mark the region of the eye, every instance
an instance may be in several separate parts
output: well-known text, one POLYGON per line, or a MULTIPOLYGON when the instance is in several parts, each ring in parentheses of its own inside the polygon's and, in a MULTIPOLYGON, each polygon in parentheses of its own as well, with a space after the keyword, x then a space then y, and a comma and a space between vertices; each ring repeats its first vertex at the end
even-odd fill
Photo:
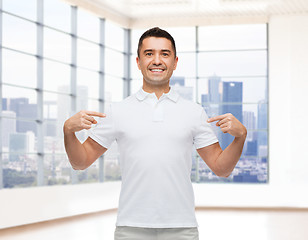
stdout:
POLYGON ((148 56, 152 56, 153 54, 150 52, 148 52, 144 55, 148 56))
POLYGON ((162 55, 166 57, 169 56, 169 53, 162 53, 162 55))

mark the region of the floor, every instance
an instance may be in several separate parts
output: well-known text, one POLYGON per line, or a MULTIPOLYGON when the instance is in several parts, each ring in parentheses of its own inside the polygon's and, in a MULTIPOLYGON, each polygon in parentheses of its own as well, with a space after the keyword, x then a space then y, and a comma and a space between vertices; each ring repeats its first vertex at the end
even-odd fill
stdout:
MULTIPOLYGON (((308 240, 308 210, 277 209, 273 210, 243 209, 197 209, 196 213, 199 224, 199 228, 200 240, 223 240, 227 239, 234 240, 308 240)), ((116 215, 115 209, 110 211, 91 214, 46 222, 0 230, 0 240, 6 240, 74 240, 112 240, 116 215)))

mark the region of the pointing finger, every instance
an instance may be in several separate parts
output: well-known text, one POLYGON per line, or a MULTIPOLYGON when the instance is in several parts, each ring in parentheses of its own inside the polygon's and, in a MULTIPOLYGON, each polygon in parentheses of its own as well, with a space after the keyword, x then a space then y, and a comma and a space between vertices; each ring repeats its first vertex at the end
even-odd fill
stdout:
POLYGON ((207 121, 210 123, 216 121, 218 121, 223 119, 227 116, 225 113, 224 115, 220 115, 210 118, 209 117, 207 121))
POLYGON ((106 117, 106 114, 98 112, 92 111, 85 111, 86 114, 90 116, 102 117, 106 117))

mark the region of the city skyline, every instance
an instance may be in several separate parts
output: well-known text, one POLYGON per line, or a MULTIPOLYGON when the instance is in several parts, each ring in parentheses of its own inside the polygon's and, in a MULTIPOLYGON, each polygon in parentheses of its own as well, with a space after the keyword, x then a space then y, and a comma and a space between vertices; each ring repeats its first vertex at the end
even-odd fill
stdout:
MULTIPOLYGON (((201 96, 202 100, 202 105, 209 116, 219 115, 230 112, 242 122, 247 125, 248 133, 243 152, 240 162, 230 177, 226 180, 222 180, 215 176, 209 168, 198 158, 196 158, 196 152, 192 157, 194 162, 192 172, 192 180, 199 182, 221 181, 228 182, 266 182, 267 178, 267 133, 258 129, 266 130, 267 115, 266 111, 266 100, 260 101, 257 113, 250 111, 243 111, 242 106, 242 97, 243 87, 242 82, 224 82, 221 77, 214 75, 208 79, 208 88, 210 92, 201 96), (198 168, 196 168, 196 161, 199 159, 198 168), (228 102, 232 104, 225 107, 228 102)), ((29 152, 35 152, 35 140, 36 132, 32 125, 19 123, 19 117, 28 117, 24 115, 25 109, 35 108, 37 104, 31 104, 27 98, 3 98, 2 103, 4 107, 3 116, 3 120, 7 115, 7 120, 11 126, 16 125, 10 133, 6 130, 2 136, 9 137, 8 143, 16 145, 10 147, 10 145, 4 144, 4 152, 12 152, 9 156, 10 161, 15 162, 15 169, 22 169, 16 162, 18 159, 18 152, 26 153, 29 152)), ((62 138, 61 128, 57 128, 61 123, 65 121, 66 112, 69 107, 62 103, 66 101, 59 96, 58 100, 50 101, 44 101, 44 103, 45 139, 51 147, 44 151, 52 153, 59 152, 65 155, 64 148, 57 143, 57 140, 62 138)), ((185 77, 172 77, 169 84, 183 97, 189 100, 193 100, 193 88, 185 86, 185 77)), ((50 162, 51 178, 58 178, 65 182, 69 181, 70 175, 63 176, 59 167, 62 164, 53 157, 49 160, 50 162)), ((87 109, 88 90, 87 86, 78 86, 78 95, 83 96, 77 102, 77 109, 87 109)), ((117 161, 116 147, 113 147, 111 158, 107 158, 106 162, 111 170, 118 176, 119 167, 117 161)), ((231 142, 233 138, 227 135, 223 135, 218 129, 214 129, 223 149, 231 142)), ((87 136, 86 130, 77 134, 80 140, 84 141, 87 136)), ((35 164, 31 167, 27 164, 23 164, 23 170, 27 169, 36 168, 35 164)), ((64 85, 58 88, 64 90, 69 87, 64 85)), ((66 170, 70 167, 64 163, 63 168, 66 170)), ((35 158, 31 157, 27 160, 33 162, 35 158)), ((32 114, 37 114, 34 110, 32 114)))

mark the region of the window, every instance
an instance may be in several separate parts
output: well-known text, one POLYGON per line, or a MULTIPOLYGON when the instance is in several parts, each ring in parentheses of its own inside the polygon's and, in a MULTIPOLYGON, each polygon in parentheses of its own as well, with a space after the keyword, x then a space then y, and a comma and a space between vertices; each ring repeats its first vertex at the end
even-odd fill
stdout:
MULTIPOLYGON (((268 104, 267 93, 268 76, 267 75, 267 43, 266 39, 267 25, 246 25, 199 27, 199 45, 200 47, 197 60, 198 62, 198 95, 197 101, 202 104, 209 116, 213 116, 227 113, 231 113, 245 125, 248 131, 247 137, 241 158, 231 176, 226 179, 219 178, 213 174, 203 162, 199 160, 196 166, 198 173, 192 177, 199 182, 215 182, 219 181, 230 182, 245 182, 262 183, 267 182, 268 176, 267 127, 267 108, 268 104)), ((213 124, 215 130, 222 148, 226 148, 234 138, 228 134, 224 134, 213 124)))
MULTIPOLYGON (((65 120, 82 109, 104 112, 110 102, 120 101, 125 97, 127 85, 124 79, 130 79, 131 94, 136 92, 142 85, 142 76, 136 65, 137 47, 139 38, 145 29, 131 30, 131 52, 127 52, 125 45, 127 31, 118 25, 60 1, 48 0, 41 1, 30 0, 25 3, 15 0, 4 0, 0 13, 3 20, 0 29, 2 34, 1 45, 1 74, 0 89, 2 97, 0 104, 2 111, 0 118, 1 138, 0 170, 3 174, 0 180, 0 188, 6 188, 121 180, 119 167, 117 162, 118 154, 116 143, 97 161, 86 171, 74 171, 71 167, 64 150, 62 126, 65 120), (130 76, 125 76, 125 66, 130 60, 130 76), (41 10, 44 18, 38 20, 37 14, 41 10), (130 56, 129 60, 124 56, 130 56)), ((193 155, 193 166, 191 178, 196 182, 249 182, 262 183, 267 182, 268 168, 268 132, 267 123, 268 109, 267 86, 268 82, 267 69, 267 26, 262 23, 252 25, 244 25, 166 28, 175 38, 179 60, 177 69, 171 80, 171 84, 184 97, 201 104, 210 116, 231 112, 248 128, 248 134, 242 156, 232 175, 227 180, 216 177, 194 151, 193 155)), ((223 149, 233 139, 222 134, 218 128, 214 127, 223 149)), ((86 131, 81 131, 76 135, 83 142, 87 137, 86 131)))
MULTIPOLYGON (((0 123, 2 142, 0 141, 2 152, 0 156, 0 171, 2 171, 0 182, 0 188, 9 188, 64 184, 120 180, 116 147, 109 149, 107 154, 94 163, 91 167, 84 171, 74 171, 70 165, 65 152, 62 133, 63 124, 66 119, 82 109, 88 109, 94 111, 104 111, 105 105, 109 101, 119 101, 123 100, 124 58, 124 30, 120 27, 97 17, 87 12, 59 1, 50 0, 38 1, 30 0, 25 4, 15 0, 4 0, 0 14, 3 20, 0 29, 2 33, 1 58, 5 61, 0 61, 2 72, 0 86, 2 97, 0 104, 2 108, 1 119, 0 123), (43 19, 37 19, 36 11, 42 11, 43 19), (108 57, 114 62, 107 62, 103 60, 108 57), (111 41, 116 34, 118 41, 111 41), (105 92, 99 90, 104 88, 105 92)), ((83 142, 87 137, 87 131, 77 132, 77 137, 83 142)))

